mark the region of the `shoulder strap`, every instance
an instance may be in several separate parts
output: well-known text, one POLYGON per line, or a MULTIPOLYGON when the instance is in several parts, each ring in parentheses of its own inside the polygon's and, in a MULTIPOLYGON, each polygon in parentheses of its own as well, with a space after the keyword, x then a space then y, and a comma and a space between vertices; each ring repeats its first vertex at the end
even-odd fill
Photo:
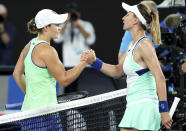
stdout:
POLYGON ((28 44, 29 44, 29 48, 26 55, 25 54, 25 58, 26 58, 30 50, 31 45, 31 41, 33 40, 34 39, 31 40, 30 41, 28 44))
POLYGON ((147 38, 147 36, 144 36, 138 40, 134 47, 132 51, 132 55, 134 52, 134 51, 136 48, 144 38, 147 38))

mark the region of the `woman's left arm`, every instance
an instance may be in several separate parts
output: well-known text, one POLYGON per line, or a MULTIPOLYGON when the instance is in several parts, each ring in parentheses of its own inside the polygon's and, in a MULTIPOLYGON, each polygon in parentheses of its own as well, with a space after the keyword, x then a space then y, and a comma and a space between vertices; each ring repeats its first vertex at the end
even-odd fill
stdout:
POLYGON ((141 56, 147 66, 155 78, 157 91, 158 93, 159 101, 166 101, 167 99, 166 85, 165 78, 160 66, 155 50, 150 41, 146 40, 144 40, 139 46, 138 48, 141 56))
MULTIPOLYGON (((167 98, 166 83, 165 78, 160 66, 155 50, 151 41, 149 40, 143 40, 139 46, 138 49, 140 55, 143 60, 155 78, 157 91, 159 100, 161 102, 167 102, 167 98)), ((168 129, 170 128, 172 123, 172 119, 170 117, 168 113, 168 111, 162 112, 160 111, 162 117, 162 121, 163 125, 165 125, 168 129)))

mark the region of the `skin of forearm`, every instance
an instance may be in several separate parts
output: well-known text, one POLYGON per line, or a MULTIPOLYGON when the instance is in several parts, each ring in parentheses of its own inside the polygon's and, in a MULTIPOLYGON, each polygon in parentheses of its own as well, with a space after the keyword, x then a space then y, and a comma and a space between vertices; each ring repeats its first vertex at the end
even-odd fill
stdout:
POLYGON ((162 101, 167 100, 167 96, 166 89, 165 79, 164 76, 161 76, 157 77, 156 81, 157 91, 158 93, 159 101, 162 101))
POLYGON ((65 76, 62 76, 66 79, 64 80, 63 81, 61 84, 65 87, 67 86, 77 79, 86 66, 86 63, 85 62, 81 62, 81 63, 72 69, 69 70, 65 72, 65 76))
POLYGON ((123 75, 122 70, 122 69, 121 65, 112 65, 104 63, 103 64, 103 65, 101 69, 101 72, 111 77, 115 78, 119 78, 123 75))

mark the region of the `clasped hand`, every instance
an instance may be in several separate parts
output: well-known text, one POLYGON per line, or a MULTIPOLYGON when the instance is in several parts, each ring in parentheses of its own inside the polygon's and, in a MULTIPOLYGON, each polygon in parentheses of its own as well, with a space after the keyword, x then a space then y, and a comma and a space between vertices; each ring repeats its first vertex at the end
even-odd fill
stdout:
POLYGON ((87 64, 91 64, 96 60, 96 56, 94 50, 90 49, 92 50, 84 51, 81 55, 80 61, 85 61, 87 64))

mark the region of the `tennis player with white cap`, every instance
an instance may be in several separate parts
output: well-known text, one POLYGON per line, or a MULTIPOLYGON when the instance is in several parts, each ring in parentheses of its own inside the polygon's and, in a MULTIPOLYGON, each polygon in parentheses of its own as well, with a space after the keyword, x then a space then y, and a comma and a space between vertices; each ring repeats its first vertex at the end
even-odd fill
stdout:
MULTIPOLYGON (((127 11, 127 14, 122 18, 123 22, 123 30, 127 30, 130 31, 133 40, 129 45, 127 50, 125 59, 123 64, 123 68, 118 68, 113 66, 114 74, 108 66, 107 64, 103 63, 100 59, 96 58, 96 60, 92 65, 92 66, 110 76, 120 76, 124 72, 127 76, 127 98, 126 96, 127 103, 125 112, 123 117, 119 125, 121 131, 151 130, 154 131, 160 129, 161 120, 164 126, 169 129, 172 124, 172 120, 168 112, 168 107, 166 89, 166 85, 165 78, 162 72, 152 41, 144 34, 147 29, 150 31, 150 34, 158 34, 156 29, 158 29, 159 25, 159 21, 157 22, 155 15, 145 4, 141 3, 137 5, 131 6, 125 3, 122 3, 122 7, 127 11)), ((157 40, 157 35, 152 35, 152 40, 157 40)))
POLYGON ((29 33, 37 34, 37 37, 32 39, 24 48, 21 53, 14 70, 13 75, 17 83, 21 89, 25 94, 24 101, 22 107, 22 111, 24 111, 57 104, 56 89, 56 80, 65 87, 74 81, 81 73, 88 63, 91 64, 94 59, 88 59, 87 53, 82 53, 81 59, 79 65, 78 65, 70 70, 66 71, 61 61, 60 60, 56 51, 50 44, 50 39, 57 38, 61 28, 58 24, 67 23, 69 18, 68 14, 59 14, 49 9, 44 9, 39 11, 36 16, 27 23, 29 33))
POLYGON ((119 126, 121 127, 121 131, 125 131, 129 128, 133 130, 158 130, 160 127, 161 118, 162 118, 162 123, 167 129, 171 128, 172 120, 168 112, 168 108, 166 92, 166 87, 165 78, 161 70, 156 54, 154 47, 151 41, 145 35, 145 30, 149 29, 151 33, 156 33, 156 30, 153 30, 153 26, 160 26, 155 24, 155 20, 151 11, 148 7, 141 3, 137 5, 131 6, 125 3, 122 3, 122 7, 128 12, 122 19, 124 24, 123 29, 131 32, 133 39, 132 43, 129 46, 126 58, 123 67, 124 71, 127 76, 127 86, 128 90, 127 101, 127 107, 123 118, 119 126), (157 103, 159 99, 159 104, 157 103), (162 115, 160 119, 160 114, 162 115))

